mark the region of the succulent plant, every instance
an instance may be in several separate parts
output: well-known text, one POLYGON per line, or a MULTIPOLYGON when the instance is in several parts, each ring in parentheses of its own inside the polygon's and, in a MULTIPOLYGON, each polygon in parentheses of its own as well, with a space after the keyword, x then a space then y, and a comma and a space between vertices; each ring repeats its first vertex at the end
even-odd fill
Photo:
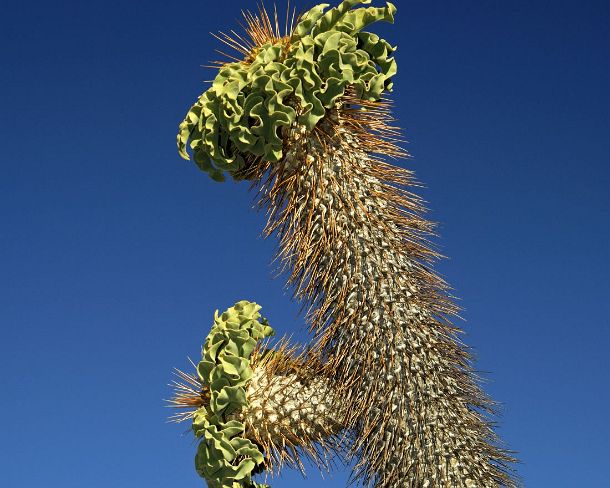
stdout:
MULTIPOLYGON (((269 212, 265 234, 279 237, 279 254, 295 297, 310 309, 307 319, 314 336, 312 344, 302 349, 281 340, 274 350, 269 344, 252 348, 250 357, 231 358, 227 368, 236 381, 222 398, 206 386, 218 364, 204 356, 199 379, 181 372, 185 382, 175 401, 180 407, 208 405, 194 421, 203 425, 205 452, 218 444, 218 431, 206 431, 217 408, 225 408, 220 427, 230 424, 227 434, 252 442, 262 457, 250 452, 252 463, 240 471, 232 458, 228 480, 237 480, 235 473, 279 470, 284 462, 301 467, 300 457, 307 454, 322 467, 334 453, 355 464, 353 480, 379 488, 422 487, 516 487, 512 454, 500 445, 490 417, 495 407, 480 388, 469 353, 457 336, 459 330, 451 321, 458 311, 447 291, 449 286, 430 268, 438 256, 427 243, 435 226, 424 217, 425 207, 412 190, 417 185, 411 172, 388 163, 387 159, 407 156, 400 146, 400 130, 393 125, 389 96, 396 67, 391 44, 364 29, 376 21, 393 21, 396 9, 390 2, 384 8, 358 7, 371 1, 344 0, 335 8, 320 4, 288 24, 284 34, 266 11, 245 15, 248 37, 222 34, 218 38, 241 53, 244 59, 218 63, 219 75, 189 111, 177 137, 180 154, 187 159, 189 145, 197 165, 218 181, 227 173, 236 179, 250 179, 259 190, 259 204, 269 212)), ((213 468, 200 472, 208 479, 213 468)))

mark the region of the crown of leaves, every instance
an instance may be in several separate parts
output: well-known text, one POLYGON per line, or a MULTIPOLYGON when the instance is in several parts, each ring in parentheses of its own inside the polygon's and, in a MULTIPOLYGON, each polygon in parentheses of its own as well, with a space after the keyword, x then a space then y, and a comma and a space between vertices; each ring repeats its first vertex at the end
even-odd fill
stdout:
POLYGON ((202 349, 202 360, 198 363, 197 371, 202 384, 210 390, 210 403, 199 408, 194 414, 192 427, 196 436, 201 439, 195 459, 196 470, 207 482, 211 488, 263 488, 267 486, 252 481, 253 470, 264 463, 264 457, 258 447, 243 435, 245 431, 245 425, 231 416, 249 404, 246 395, 246 387, 253 374, 250 364, 250 357, 256 346, 257 342, 275 333, 258 311, 262 308, 254 302, 240 301, 220 315, 216 311, 212 328, 202 349))
POLYGON ((297 122, 311 131, 345 93, 348 88, 364 101, 377 101, 384 91, 390 91, 397 68, 392 54, 396 49, 375 34, 362 30, 370 24, 379 21, 393 22, 396 8, 391 2, 382 8, 368 7, 353 8, 360 4, 370 4, 371 0, 344 0, 339 6, 327 10, 328 4, 317 5, 303 15, 290 34, 284 38, 268 39, 265 43, 255 46, 244 61, 223 64, 210 89, 203 93, 190 109, 180 126, 177 141, 180 156, 190 160, 187 145, 191 148, 196 165, 216 180, 223 181, 225 171, 233 175, 245 166, 245 158, 256 157, 273 162, 281 160, 284 151, 281 129, 297 122))

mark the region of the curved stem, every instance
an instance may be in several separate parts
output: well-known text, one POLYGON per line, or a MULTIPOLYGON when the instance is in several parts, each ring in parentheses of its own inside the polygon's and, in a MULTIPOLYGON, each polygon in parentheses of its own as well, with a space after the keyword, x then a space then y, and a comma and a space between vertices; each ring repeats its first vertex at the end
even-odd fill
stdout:
POLYGON ((339 112, 322 123, 320 129, 308 134, 297 127, 287 136, 289 149, 282 162, 251 169, 268 175, 261 189, 262 202, 269 210, 268 234, 275 233, 280 237, 280 253, 290 273, 289 281, 295 288, 296 297, 310 305, 310 323, 318 338, 316 347, 325 359, 324 375, 331 381, 343 403, 346 416, 342 423, 357 432, 353 452, 359 459, 355 475, 380 488, 439 486, 494 487, 515 485, 506 468, 513 458, 499 447, 486 415, 493 407, 477 384, 468 353, 456 336, 458 330, 449 320, 458 311, 447 295, 447 285, 428 268, 437 256, 425 242, 433 226, 423 218, 421 201, 408 190, 414 185, 411 173, 370 157, 357 135, 345 125, 339 112))

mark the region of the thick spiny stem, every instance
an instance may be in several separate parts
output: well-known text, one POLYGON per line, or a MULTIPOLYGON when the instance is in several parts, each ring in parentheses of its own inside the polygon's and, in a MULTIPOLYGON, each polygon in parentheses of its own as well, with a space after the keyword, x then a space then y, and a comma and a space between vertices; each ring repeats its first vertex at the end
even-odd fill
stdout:
POLYGON ((340 400, 330 386, 328 381, 320 374, 315 378, 307 378, 295 373, 285 375, 272 373, 263 367, 259 367, 255 371, 246 393, 250 404, 236 416, 246 426, 245 435, 262 447, 267 457, 267 465, 270 470, 278 471, 284 463, 304 471, 299 454, 307 455, 318 467, 328 469, 332 458, 342 450, 340 434, 344 427, 340 422, 345 417, 340 400))
POLYGON ((285 160, 268 168, 268 180, 262 187, 263 203, 268 206, 270 217, 267 232, 280 235, 280 252, 290 272, 290 283, 295 286, 297 297, 311 305, 310 323, 318 338, 317 348, 326 360, 325 376, 334 384, 346 406, 344 424, 357 432, 353 452, 360 458, 356 474, 379 488, 438 486, 493 487, 515 485, 505 470, 512 457, 496 447, 494 434, 482 411, 492 407, 475 381, 468 354, 455 336, 457 329, 448 319, 457 310, 446 295, 446 285, 427 268, 436 255, 425 243, 432 226, 421 217, 422 205, 406 188, 412 184, 410 173, 376 160, 362 150, 356 135, 344 127, 340 112, 332 115, 312 134, 295 127, 289 135, 285 160))

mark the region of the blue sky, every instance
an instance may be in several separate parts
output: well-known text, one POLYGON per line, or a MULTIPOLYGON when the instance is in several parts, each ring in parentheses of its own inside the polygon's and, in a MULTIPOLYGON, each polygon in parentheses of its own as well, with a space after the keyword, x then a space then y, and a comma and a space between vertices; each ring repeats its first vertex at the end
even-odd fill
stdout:
MULTIPOLYGON (((302 316, 270 264, 275 244, 260 237, 265 217, 254 210, 246 183, 217 184, 178 157, 175 147, 176 125, 213 74, 200 66, 215 58, 218 45, 207 32, 233 27, 243 5, 254 7, 254 1, 45 2, 33 1, 7 3, 0 18, 2 175, 0 179, 0 366, 2 373, 0 485, 10 487, 203 487, 193 470, 194 443, 184 427, 165 424, 172 367, 187 367, 187 355, 196 358, 214 312, 242 299, 257 300, 276 329, 306 340, 302 316)), ((440 223, 439 247, 449 257, 437 267, 452 284, 464 310, 465 341, 477 351, 477 367, 487 374, 486 390, 504 406, 498 431, 523 460, 518 471, 529 487, 605 486, 609 431, 608 361, 610 301, 608 240, 610 124, 609 4, 604 1, 398 1, 397 25, 377 28, 399 48, 395 92, 396 110, 414 158, 401 163, 417 172, 433 219, 440 223)), ((344 486, 345 469, 322 480, 312 471, 308 482, 288 470, 273 486, 344 486)))

